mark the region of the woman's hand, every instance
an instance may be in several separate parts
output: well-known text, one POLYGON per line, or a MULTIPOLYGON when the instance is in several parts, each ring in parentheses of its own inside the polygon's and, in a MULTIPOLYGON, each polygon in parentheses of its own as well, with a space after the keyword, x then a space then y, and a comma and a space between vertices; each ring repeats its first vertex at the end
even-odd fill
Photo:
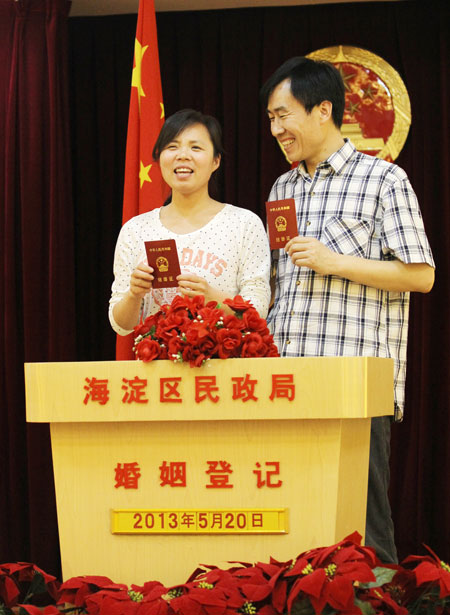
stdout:
POLYGON ((207 302, 215 299, 215 293, 213 289, 206 280, 194 274, 188 273, 181 273, 177 278, 179 289, 184 296, 191 297, 198 295, 204 295, 206 303, 207 302))
POLYGON ((230 297, 226 293, 222 292, 215 288, 210 286, 208 282, 199 276, 189 273, 184 273, 178 276, 177 275, 178 286, 180 291, 184 296, 191 297, 198 295, 203 295, 205 298, 205 302, 214 301, 221 305, 221 309, 227 314, 234 314, 233 310, 227 305, 222 303, 225 299, 230 297))
POLYGON ((142 261, 131 274, 130 283, 130 292, 133 297, 143 299, 151 289, 154 276, 152 276, 154 269, 142 261))

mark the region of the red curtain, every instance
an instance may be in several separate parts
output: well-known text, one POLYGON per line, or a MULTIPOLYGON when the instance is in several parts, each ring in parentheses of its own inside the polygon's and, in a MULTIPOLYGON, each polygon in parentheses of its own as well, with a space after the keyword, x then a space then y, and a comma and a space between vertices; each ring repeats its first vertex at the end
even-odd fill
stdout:
POLYGON ((73 217, 71 189, 66 57, 67 53, 67 16, 70 6, 68 0, 0 0, 0 189, 2 196, 0 240, 3 249, 1 299, 3 309, 1 329, 2 352, 0 431, 0 488, 2 504, 0 508, 0 561, 30 559, 48 570, 59 570, 58 538, 53 489, 53 478, 48 429, 48 425, 26 425, 25 417, 23 362, 70 360, 75 358, 73 254, 73 217))

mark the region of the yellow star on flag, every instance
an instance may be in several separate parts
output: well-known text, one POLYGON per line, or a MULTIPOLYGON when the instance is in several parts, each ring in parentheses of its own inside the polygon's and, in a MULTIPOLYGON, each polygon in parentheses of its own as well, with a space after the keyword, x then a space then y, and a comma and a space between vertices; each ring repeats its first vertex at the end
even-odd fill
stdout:
POLYGON ((132 72, 132 87, 136 87, 138 93, 139 111, 140 109, 140 98, 145 97, 145 93, 142 87, 141 77, 142 59, 148 47, 147 44, 144 48, 136 37, 135 42, 135 65, 132 72))
POLYGON ((140 161, 140 169, 139 174, 140 184, 140 189, 146 181, 151 182, 152 182, 151 178, 149 177, 149 173, 152 166, 152 164, 145 166, 144 165, 142 161, 140 161))
POLYGON ((373 92, 371 84, 369 84, 366 89, 363 89, 363 99, 367 97, 368 98, 370 98, 373 102, 374 98, 374 92, 373 92))
POLYGON ((338 69, 341 75, 344 85, 346 91, 351 92, 352 92, 352 88, 349 82, 352 79, 356 76, 356 73, 350 73, 348 74, 344 72, 342 65, 340 65, 338 69))
POLYGON ((359 112, 359 102, 354 103, 351 101, 349 101, 349 107, 347 107, 347 110, 352 116, 356 114, 355 113, 359 112))
POLYGON ((164 105, 161 101, 160 103, 161 111, 160 119, 163 119, 165 115, 164 105))

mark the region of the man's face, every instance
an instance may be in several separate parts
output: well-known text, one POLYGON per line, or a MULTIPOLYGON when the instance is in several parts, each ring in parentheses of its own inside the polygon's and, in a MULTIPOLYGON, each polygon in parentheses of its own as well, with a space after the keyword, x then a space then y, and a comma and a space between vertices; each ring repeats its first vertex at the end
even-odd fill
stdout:
POLYGON ((284 80, 274 89, 269 99, 267 111, 270 122, 272 135, 276 138, 291 162, 306 161, 307 165, 309 160, 314 161, 319 154, 322 142, 319 107, 314 107, 308 114, 303 105, 291 94, 290 80, 284 80))

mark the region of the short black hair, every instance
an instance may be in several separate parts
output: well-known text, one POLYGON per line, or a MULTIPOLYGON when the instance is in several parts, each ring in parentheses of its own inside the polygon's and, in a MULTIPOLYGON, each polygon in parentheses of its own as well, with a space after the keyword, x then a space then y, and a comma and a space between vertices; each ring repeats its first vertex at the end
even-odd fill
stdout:
POLYGON ((214 158, 224 153, 222 142, 222 130, 220 124, 217 119, 213 117, 192 109, 183 109, 168 117, 162 127, 152 152, 153 158, 156 162, 159 161, 160 156, 165 147, 171 142, 187 127, 197 124, 201 124, 207 129, 210 136, 214 151, 214 158))
POLYGON ((269 78, 262 87, 260 93, 261 102, 266 109, 269 99, 275 88, 283 81, 289 80, 292 94, 304 107, 307 113, 311 112, 314 107, 326 100, 332 102, 332 116, 333 122, 337 128, 341 128, 345 106, 345 87, 340 73, 332 64, 324 61, 317 61, 304 57, 293 57, 282 64, 269 78))

